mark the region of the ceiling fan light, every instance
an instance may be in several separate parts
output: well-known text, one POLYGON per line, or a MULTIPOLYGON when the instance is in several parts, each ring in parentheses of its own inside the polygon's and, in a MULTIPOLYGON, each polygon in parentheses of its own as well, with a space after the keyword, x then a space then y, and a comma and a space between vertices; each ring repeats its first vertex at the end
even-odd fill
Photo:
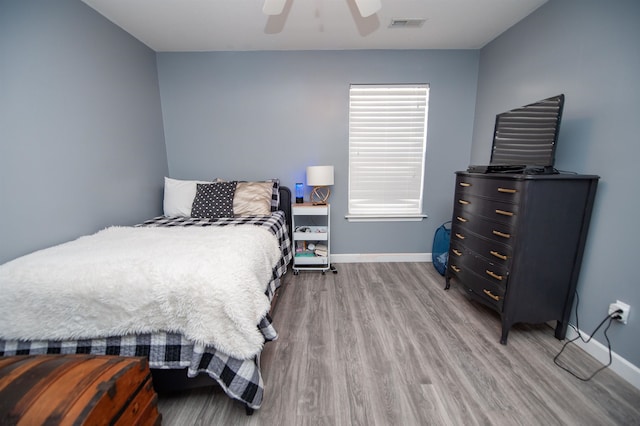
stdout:
POLYGON ((266 15, 280 15, 283 11, 287 0, 265 0, 263 6, 263 13, 266 15))
POLYGON ((354 0, 357 6, 361 15, 361 16, 365 18, 374 14, 381 10, 381 0, 354 0))

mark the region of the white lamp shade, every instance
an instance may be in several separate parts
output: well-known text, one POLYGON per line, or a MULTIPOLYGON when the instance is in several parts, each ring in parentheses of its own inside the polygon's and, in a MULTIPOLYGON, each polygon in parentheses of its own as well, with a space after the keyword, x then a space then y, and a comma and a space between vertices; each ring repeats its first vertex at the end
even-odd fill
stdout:
POLYGON ((307 186, 330 186, 334 184, 334 166, 309 166, 306 171, 307 181, 307 186))

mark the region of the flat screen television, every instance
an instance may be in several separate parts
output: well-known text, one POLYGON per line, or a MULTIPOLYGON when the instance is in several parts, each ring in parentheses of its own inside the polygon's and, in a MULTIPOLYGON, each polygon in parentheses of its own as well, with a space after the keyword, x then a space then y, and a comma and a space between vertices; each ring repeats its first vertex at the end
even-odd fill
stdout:
POLYGON ((556 147, 564 103, 564 95, 562 94, 498 114, 496 117, 490 165, 495 166, 512 166, 524 169, 537 169, 541 172, 552 173, 554 169, 556 147))

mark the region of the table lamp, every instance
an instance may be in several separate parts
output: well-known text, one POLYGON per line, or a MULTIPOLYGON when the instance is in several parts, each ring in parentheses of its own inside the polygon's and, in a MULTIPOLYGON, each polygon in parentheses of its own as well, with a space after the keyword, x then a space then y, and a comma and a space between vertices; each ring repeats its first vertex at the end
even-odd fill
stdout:
POLYGON ((317 205, 322 205, 327 204, 327 200, 330 194, 329 186, 334 184, 334 166, 309 166, 306 171, 307 179, 307 185, 314 187, 310 197, 312 204, 317 205))

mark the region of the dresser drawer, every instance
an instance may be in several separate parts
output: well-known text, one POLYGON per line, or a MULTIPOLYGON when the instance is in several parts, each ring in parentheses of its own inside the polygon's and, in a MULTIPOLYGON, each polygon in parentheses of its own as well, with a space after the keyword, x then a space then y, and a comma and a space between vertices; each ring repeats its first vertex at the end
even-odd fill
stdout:
MULTIPOLYGON (((466 283, 462 283, 463 286, 472 297, 477 300, 484 304, 489 306, 499 312, 502 312, 503 308, 504 300, 504 296, 498 296, 493 293, 490 288, 490 285, 486 286, 467 286, 466 283)), ((474 282, 474 284, 481 284, 478 282, 474 282)))
POLYGON ((490 220, 498 221, 503 223, 514 224, 518 216, 518 204, 504 202, 484 199, 474 195, 456 193, 455 202, 456 208, 460 208, 461 215, 467 214, 471 214, 484 217, 490 220))
POLYGON ((467 212, 461 207, 456 207, 453 217, 452 226, 463 232, 472 232, 485 238, 507 246, 512 247, 515 241, 516 229, 514 222, 495 222, 467 212))
POLYGON ((476 298, 488 305, 501 312, 504 300, 505 288, 478 275, 463 265, 459 267, 456 263, 451 262, 450 267, 452 277, 456 278, 464 288, 476 298))
MULTIPOLYGON (((494 283, 504 289, 506 286, 508 275, 508 269, 506 266, 477 255, 477 254, 463 246, 453 245, 451 249, 451 261, 455 263, 456 268, 469 270, 485 279, 494 283)), ((503 290, 501 294, 505 292, 503 290)))
POLYGON ((463 229, 455 223, 452 227, 451 241, 451 245, 459 249, 461 246, 479 255, 484 257, 502 268, 508 268, 512 258, 512 248, 508 245, 497 242, 493 239, 485 238, 467 230, 463 229))
POLYGON ((464 263, 462 262, 464 261, 460 259, 470 254, 468 249, 462 244, 452 239, 450 243, 449 254, 449 258, 448 263, 454 262, 458 264, 464 263))
POLYGON ((463 194, 470 194, 500 201, 517 203, 524 188, 524 182, 512 180, 490 179, 459 176, 456 185, 456 192, 463 194))

